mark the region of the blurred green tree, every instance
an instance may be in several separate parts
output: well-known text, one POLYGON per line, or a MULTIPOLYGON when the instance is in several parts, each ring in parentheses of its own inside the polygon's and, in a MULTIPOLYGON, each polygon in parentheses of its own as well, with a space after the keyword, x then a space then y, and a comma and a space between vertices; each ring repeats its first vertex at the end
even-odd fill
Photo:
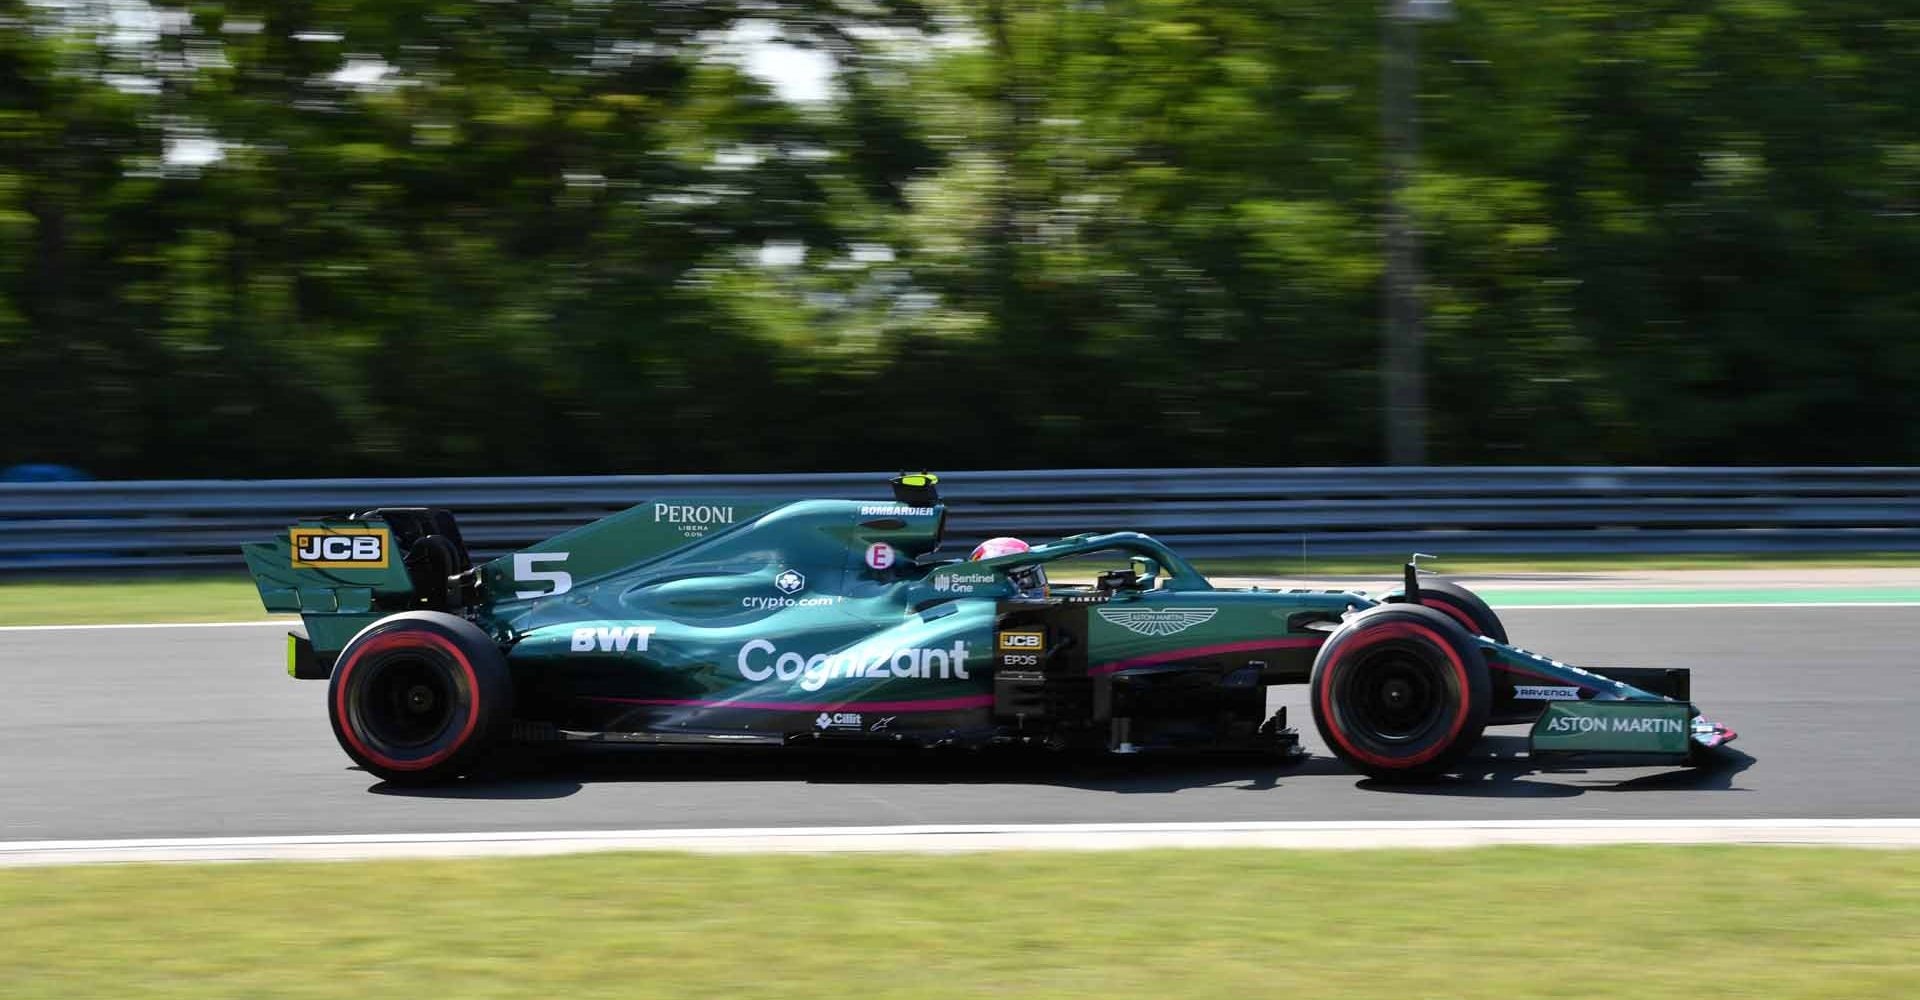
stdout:
MULTIPOLYGON (((459 0, 158 3, 142 19, 0 0, 0 413, 9 431, 0 461, 63 460, 111 476, 707 471, 802 468, 1365 463, 1381 460, 1377 373, 1382 271, 1378 6, 1318 0, 1015 0, 475 3, 459 0), (743 61, 774 42, 831 56, 827 98, 785 101, 743 61)), ((1409 194, 1423 238, 1433 457, 1444 462, 1914 462, 1920 452, 1903 403, 1920 385, 1920 287, 1920 21, 1891 3, 1862 0, 1555 0, 1526 6, 1459 0, 1453 21, 1421 28, 1420 159, 1409 194)))

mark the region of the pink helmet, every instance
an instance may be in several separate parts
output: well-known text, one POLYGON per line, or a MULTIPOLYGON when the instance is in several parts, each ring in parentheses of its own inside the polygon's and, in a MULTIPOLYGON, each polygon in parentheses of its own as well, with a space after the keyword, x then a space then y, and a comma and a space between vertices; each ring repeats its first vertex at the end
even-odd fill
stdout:
MULTIPOLYGON (((1047 597, 1048 586, 1044 568, 1038 565, 1020 567, 1007 572, 1008 578, 1025 597, 1047 597)), ((976 547, 969 556, 969 562, 1028 552, 1032 549, 1029 544, 1018 538, 1004 536, 988 539, 976 547)))
POLYGON ((1031 547, 1021 539, 1003 536, 989 539, 975 547, 969 557, 969 561, 975 561, 1030 551, 1031 547))

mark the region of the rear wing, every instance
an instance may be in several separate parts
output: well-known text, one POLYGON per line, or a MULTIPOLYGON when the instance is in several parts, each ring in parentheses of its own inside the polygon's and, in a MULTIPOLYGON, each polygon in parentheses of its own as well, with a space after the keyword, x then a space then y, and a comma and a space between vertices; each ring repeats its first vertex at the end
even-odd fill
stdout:
POLYGON ((304 518, 270 540, 242 545, 242 551, 266 611, 302 614, 316 649, 337 651, 354 632, 383 614, 414 609, 452 610, 472 601, 477 577, 452 514, 439 508, 382 508, 338 517, 304 518))

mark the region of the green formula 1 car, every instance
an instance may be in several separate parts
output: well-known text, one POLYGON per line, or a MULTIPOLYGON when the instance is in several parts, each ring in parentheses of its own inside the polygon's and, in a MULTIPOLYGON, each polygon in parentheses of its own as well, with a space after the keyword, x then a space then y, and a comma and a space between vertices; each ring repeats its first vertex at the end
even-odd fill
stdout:
POLYGON ((490 562, 472 565, 452 515, 434 508, 388 508, 299 522, 278 538, 243 547, 267 610, 302 614, 307 635, 289 635, 289 672, 297 678, 330 679, 328 708, 342 748, 372 774, 400 783, 458 776, 488 747, 507 741, 722 745, 865 744, 1086 748, 1122 753, 1178 749, 1258 749, 1297 754, 1297 734, 1265 705, 1268 685, 1309 683, 1314 719, 1332 751, 1372 777, 1406 780, 1440 774, 1472 747, 1488 724, 1530 723, 1533 753, 1598 752, 1683 763, 1734 738, 1694 710, 1685 669, 1579 669, 1511 645, 1489 606, 1458 585, 1421 580, 1409 564, 1405 590, 1379 598, 1337 589, 1218 589, 1163 543, 1140 533, 1084 534, 977 561, 935 560, 947 515, 931 476, 901 476, 889 501, 650 501, 490 562), (1108 553, 1117 566, 1086 586, 1046 585, 1047 563, 1108 553))

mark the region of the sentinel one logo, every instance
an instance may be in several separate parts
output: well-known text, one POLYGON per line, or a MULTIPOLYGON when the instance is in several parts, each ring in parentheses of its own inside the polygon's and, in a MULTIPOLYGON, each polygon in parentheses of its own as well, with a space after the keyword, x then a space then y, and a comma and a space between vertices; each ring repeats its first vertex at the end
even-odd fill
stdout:
POLYGON ((1211 620, 1218 613, 1216 608, 1177 608, 1155 609, 1099 608, 1096 613, 1104 620, 1134 633, 1152 637, 1170 636, 1211 620))
POLYGON ((1600 718, 1581 716, 1557 716, 1549 720, 1547 728, 1548 732, 1571 733, 1622 733, 1667 735, 1684 733, 1685 729, 1680 720, 1668 718, 1637 718, 1616 716, 1611 718, 1600 718))
POLYGON ((962 572, 934 576, 930 585, 938 592, 947 593, 971 593, 977 585, 987 585, 1000 583, 1000 578, 992 573, 967 573, 962 572))
POLYGON ((687 505, 655 503, 653 507, 653 522, 658 523, 678 525, 684 537, 700 537, 717 525, 725 526, 735 524, 736 508, 730 505, 687 505))
POLYGON ((291 567, 296 568, 349 568, 372 569, 386 568, 390 563, 388 558, 390 533, 387 528, 344 528, 290 528, 291 567))
POLYGON ((877 643, 864 643, 835 653, 806 655, 796 652, 782 652, 773 642, 755 639, 741 646, 737 659, 738 672, 745 680, 759 682, 774 679, 797 683, 803 691, 817 691, 833 678, 869 678, 970 679, 966 662, 970 651, 965 641, 956 641, 948 648, 899 647, 877 643))
POLYGON ((637 652, 647 651, 651 635, 657 630, 654 626, 625 626, 621 627, 581 627, 573 630, 571 638, 571 651, 576 652, 625 652, 630 648, 637 652))

